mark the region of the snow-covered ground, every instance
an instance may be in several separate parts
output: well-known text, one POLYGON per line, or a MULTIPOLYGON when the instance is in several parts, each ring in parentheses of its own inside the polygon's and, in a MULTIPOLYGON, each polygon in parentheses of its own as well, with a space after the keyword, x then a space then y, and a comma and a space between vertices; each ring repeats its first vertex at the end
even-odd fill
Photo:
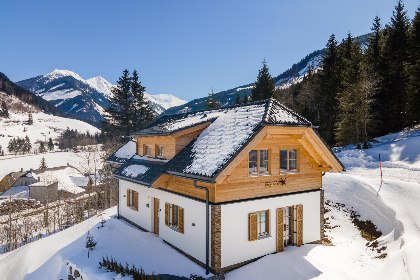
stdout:
POLYGON ((123 221, 110 217, 116 214, 116 207, 106 210, 103 216, 106 220, 105 227, 98 228, 101 218, 96 216, 68 229, 19 248, 12 252, 0 255, 0 274, 2 279, 67 279, 67 262, 73 263, 86 275, 82 279, 109 279, 115 277, 115 273, 108 273, 103 269, 98 269, 99 263, 106 256, 115 258, 118 262, 132 264, 138 268, 142 267, 147 274, 170 274, 188 277, 192 274, 205 276, 205 270, 194 262, 180 254, 152 233, 143 232, 123 221), (87 230, 93 236, 97 244, 94 250, 90 252, 90 258, 87 257, 87 251, 85 247, 87 230))
MULTIPOLYGON (((41 112, 34 107, 30 105, 25 104, 15 97, 7 96, 2 92, 0 92, 0 100, 5 100, 9 108, 10 118, 0 118, 0 144, 7 154, 7 146, 10 140, 14 137, 18 137, 23 138, 28 136, 34 148, 36 141, 48 141, 49 138, 55 139, 60 136, 61 133, 68 128, 84 133, 88 130, 91 135, 100 132, 99 129, 85 122, 73 119, 60 117, 47 114, 41 112), (33 112, 33 125, 28 125, 28 113, 29 111, 33 112), (22 106, 24 108, 19 108, 18 106, 22 106)), ((0 173, 2 168, 1 167, 2 163, 0 161, 0 173)), ((1 160, 4 157, 0 157, 1 160)))
MULTIPOLYGON (((268 255, 252 263, 230 272, 226 276, 227 280, 247 279, 420 279, 420 174, 420 131, 406 131, 400 133, 381 137, 371 150, 358 151, 351 147, 336 149, 336 153, 346 166, 347 171, 339 174, 327 173, 323 178, 323 184, 328 211, 325 215, 328 226, 325 233, 333 246, 306 244, 301 247, 286 247, 285 252, 268 255), (376 248, 366 246, 372 244, 361 237, 360 232, 351 221, 349 210, 358 211, 361 220, 371 220, 382 233, 376 248), (379 153, 381 153, 384 181, 377 197, 377 192, 380 186, 379 153), (387 254, 385 258, 377 258, 383 254, 387 254)), ((141 232, 122 221, 108 217, 115 213, 115 208, 107 211, 107 221, 104 228, 96 228, 100 218, 95 217, 52 236, 33 242, 7 254, 0 255, 0 275, 6 279, 66 279, 65 269, 68 261, 79 267, 88 279, 109 279, 116 276, 98 268, 98 262, 104 256, 115 257, 118 261, 132 263, 150 273, 168 274, 186 276, 193 274, 203 275, 205 270, 172 249, 154 234, 141 232), (84 246, 88 229, 98 242, 89 260, 84 246)))

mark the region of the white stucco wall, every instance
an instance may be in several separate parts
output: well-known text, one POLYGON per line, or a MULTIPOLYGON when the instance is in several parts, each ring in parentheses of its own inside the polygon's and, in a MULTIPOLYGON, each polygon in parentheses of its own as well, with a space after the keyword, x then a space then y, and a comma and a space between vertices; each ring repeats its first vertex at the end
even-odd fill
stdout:
POLYGON ((206 243, 206 227, 205 223, 206 219, 205 202, 195 200, 157 189, 148 187, 122 180, 119 180, 120 189, 119 206, 120 215, 149 231, 153 231, 153 197, 160 199, 159 236, 166 241, 205 264, 206 258, 206 253, 205 249, 206 243), (165 225, 165 202, 178 205, 184 209, 184 235, 166 226, 165 225), (139 205, 138 212, 127 207, 126 198, 127 188, 135 190, 139 193, 138 198, 139 205), (149 203, 149 208, 145 206, 149 203), (194 222, 195 226, 191 226, 194 222))
POLYGON ((222 222, 221 231, 221 242, 222 246, 221 259, 222 259, 221 266, 225 267, 262 256, 268 254, 276 252, 276 209, 289 206, 303 204, 303 243, 315 241, 320 239, 320 191, 313 192, 284 196, 227 204, 223 204, 221 208, 221 218, 222 222), (270 229, 270 236, 254 241, 248 241, 248 214, 269 209, 270 229))

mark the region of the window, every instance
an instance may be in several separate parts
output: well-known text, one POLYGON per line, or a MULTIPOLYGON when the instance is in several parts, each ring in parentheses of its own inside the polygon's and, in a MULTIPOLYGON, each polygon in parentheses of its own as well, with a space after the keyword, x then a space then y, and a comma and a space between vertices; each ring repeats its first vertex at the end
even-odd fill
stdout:
POLYGON ((176 231, 181 232, 179 233, 184 233, 184 209, 175 204, 165 203, 165 225, 171 228, 176 231))
POLYGON ((249 153, 249 173, 250 175, 263 174, 269 174, 269 156, 268 150, 251 150, 249 153))
POLYGON ((135 210, 136 211, 138 211, 138 192, 130 189, 127 189, 127 193, 126 197, 127 201, 127 207, 128 207, 135 210))
POLYGON ((159 145, 158 148, 158 157, 163 157, 164 155, 164 146, 159 145))
POLYGON ((283 171, 297 171, 297 149, 288 149, 283 150, 280 150, 280 170, 283 171))
POLYGON ((150 156, 151 154, 151 147, 148 145, 146 145, 145 148, 145 154, 146 156, 150 156))
POLYGON ((269 210, 264 210, 266 211, 261 211, 250 214, 249 215, 249 241, 253 241, 263 237, 269 235, 269 210))

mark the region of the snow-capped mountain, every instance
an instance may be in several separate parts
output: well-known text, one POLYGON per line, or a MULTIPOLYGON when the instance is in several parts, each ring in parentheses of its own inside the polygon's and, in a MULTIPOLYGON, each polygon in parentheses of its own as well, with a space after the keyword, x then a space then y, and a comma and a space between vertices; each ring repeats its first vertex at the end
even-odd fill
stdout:
MULTIPOLYGON (((68 70, 60 70, 56 69, 50 73, 18 82, 17 84, 33 92, 37 95, 50 102, 63 111, 70 114, 90 121, 97 122, 102 121, 105 110, 109 105, 109 99, 112 95, 112 90, 113 85, 100 76, 85 80, 76 73, 68 70)), ((170 107, 183 105, 187 102, 169 94, 151 95, 145 94, 146 98, 150 101, 152 108, 158 115, 170 107)))
POLYGON ((57 69, 46 75, 39 76, 18 82, 17 84, 33 92, 37 95, 50 102, 63 111, 70 114, 90 121, 97 122, 101 121, 103 118, 104 108, 108 108, 109 104, 108 99, 100 92, 91 86, 77 74, 71 71, 65 70, 59 70, 57 69))

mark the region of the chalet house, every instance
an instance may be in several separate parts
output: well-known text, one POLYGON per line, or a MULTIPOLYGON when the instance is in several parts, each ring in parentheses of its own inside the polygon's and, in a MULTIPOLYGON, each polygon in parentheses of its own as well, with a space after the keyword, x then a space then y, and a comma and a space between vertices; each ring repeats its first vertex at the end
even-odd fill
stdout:
POLYGON ((23 171, 23 169, 20 170, 22 171, 8 173, 0 182, 0 193, 2 193, 6 191, 11 187, 20 186, 29 186, 29 185, 37 182, 37 180, 33 175, 31 171, 23 171))
POLYGON ((157 234, 166 242, 199 263, 207 266, 214 272, 218 273, 230 270, 267 254, 283 251, 286 246, 298 246, 323 239, 323 204, 322 173, 331 171, 336 172, 343 170, 343 166, 318 134, 310 122, 271 99, 249 104, 182 114, 164 116, 145 128, 132 135, 133 140, 115 152, 107 161, 115 166, 114 176, 119 179, 119 195, 118 216, 143 229, 157 234))

